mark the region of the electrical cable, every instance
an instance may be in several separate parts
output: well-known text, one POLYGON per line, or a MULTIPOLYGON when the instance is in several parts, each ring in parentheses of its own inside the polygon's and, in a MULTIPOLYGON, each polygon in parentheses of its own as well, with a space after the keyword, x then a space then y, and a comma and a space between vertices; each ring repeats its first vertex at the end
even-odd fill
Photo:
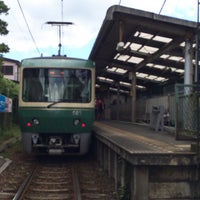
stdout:
MULTIPOLYGON (((60 38, 60 46, 62 43, 62 38, 64 34, 63 27, 62 26, 60 27, 61 29, 60 35, 61 33, 60 38)), ((61 0, 61 21, 63 24, 63 0, 61 0)))
MULTIPOLYGON (((9 16, 13 18, 10 20, 15 21, 15 25, 18 27, 19 31, 21 31, 23 34, 23 29, 20 24, 18 20, 18 16, 17 18, 16 16, 12 9, 9 10, 9 16)), ((8 0, 6 3, 7 4, 10 9, 12 7, 10 5, 8 0)), ((23 36, 26 41, 27 39, 27 38, 24 34, 23 36)), ((11 32, 13 32, 12 30, 11 32)))
POLYGON ((161 8, 159 12, 160 15, 161 13, 163 8, 166 2, 166 0, 164 0, 164 1, 161 8))
POLYGON ((40 56, 40 52, 39 49, 36 44, 36 42, 32 34, 29 26, 25 16, 22 8, 20 4, 19 0, 17 0, 19 6, 22 14, 27 27, 30 35, 34 44, 36 49, 40 56))

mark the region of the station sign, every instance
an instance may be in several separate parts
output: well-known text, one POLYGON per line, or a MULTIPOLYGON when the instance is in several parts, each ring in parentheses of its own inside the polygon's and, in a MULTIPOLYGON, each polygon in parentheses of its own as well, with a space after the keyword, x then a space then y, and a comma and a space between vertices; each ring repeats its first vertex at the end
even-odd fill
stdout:
POLYGON ((12 99, 9 98, 5 96, 0 94, 0 112, 12 112, 12 99))

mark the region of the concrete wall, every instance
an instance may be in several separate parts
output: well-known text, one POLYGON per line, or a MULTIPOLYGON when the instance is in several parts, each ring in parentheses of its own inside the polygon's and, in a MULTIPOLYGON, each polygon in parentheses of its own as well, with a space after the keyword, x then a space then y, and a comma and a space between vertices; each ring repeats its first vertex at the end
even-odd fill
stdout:
POLYGON ((147 155, 146 158, 138 155, 138 157, 130 158, 127 153, 117 149, 116 144, 111 144, 106 141, 99 139, 97 136, 95 142, 95 147, 96 157, 102 168, 107 172, 109 176, 114 178, 116 191, 125 199, 136 200, 200 200, 200 169, 197 165, 193 164, 187 164, 186 159, 184 158, 179 158, 167 157, 163 156, 163 160, 151 155, 147 155), (168 158, 170 162, 167 161, 168 158))

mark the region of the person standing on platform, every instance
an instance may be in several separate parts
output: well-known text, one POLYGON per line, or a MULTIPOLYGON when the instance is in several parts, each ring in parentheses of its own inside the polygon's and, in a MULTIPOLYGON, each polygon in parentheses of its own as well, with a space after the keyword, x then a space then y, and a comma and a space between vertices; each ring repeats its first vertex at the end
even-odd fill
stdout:
POLYGON ((104 116, 105 104, 103 99, 98 97, 95 102, 95 110, 96 120, 100 120, 104 119, 104 116))

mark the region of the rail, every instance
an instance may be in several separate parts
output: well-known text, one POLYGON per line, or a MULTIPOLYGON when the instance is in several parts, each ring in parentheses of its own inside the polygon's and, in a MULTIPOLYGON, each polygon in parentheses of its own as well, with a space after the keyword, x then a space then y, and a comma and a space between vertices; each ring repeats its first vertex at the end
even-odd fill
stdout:
MULTIPOLYGON (((99 172, 93 172, 93 170, 87 168, 88 165, 83 163, 81 166, 76 166, 78 165, 73 163, 69 163, 64 165, 54 164, 45 164, 36 166, 30 174, 26 177, 17 191, 13 199, 12 200, 30 199, 34 199, 39 197, 42 199, 54 200, 56 199, 77 200, 81 200, 85 198, 90 199, 101 199, 102 195, 104 198, 107 194, 101 192, 103 191, 101 187, 97 188, 97 187, 94 183, 94 174, 99 172), (92 183, 92 185, 88 186, 89 183, 92 183), (96 192, 94 195, 94 190, 96 192), (89 174, 92 173, 92 175, 89 174)), ((100 177, 97 174, 96 177, 100 177)), ((105 186, 104 184, 101 185, 105 186)))

